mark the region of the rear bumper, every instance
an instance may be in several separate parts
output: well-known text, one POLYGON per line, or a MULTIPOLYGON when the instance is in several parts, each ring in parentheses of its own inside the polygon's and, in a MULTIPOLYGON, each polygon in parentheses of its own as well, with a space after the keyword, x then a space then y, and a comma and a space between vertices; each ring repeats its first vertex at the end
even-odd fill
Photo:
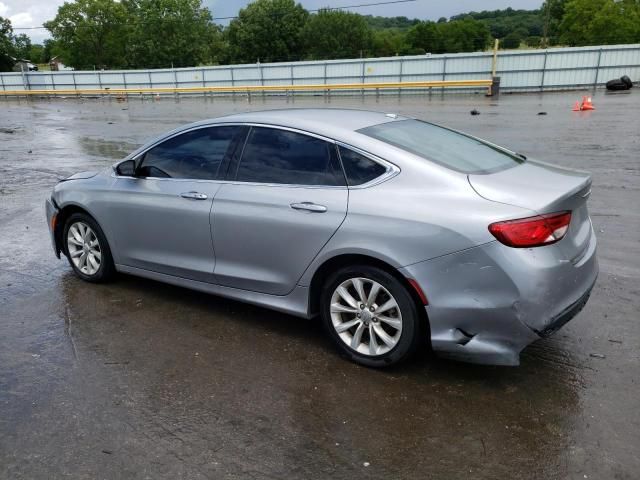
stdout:
POLYGON ((59 210, 54 204, 50 198, 45 201, 45 208, 48 227, 51 241, 54 252, 57 258, 60 258, 60 249, 56 241, 54 228, 55 224, 55 217, 57 217, 59 210))
POLYGON ((405 267, 400 270, 405 276, 416 279, 426 294, 429 304, 426 309, 430 324, 432 349, 441 356, 475 363, 499 365, 518 365, 520 352, 533 341, 553 333, 574 317, 585 306, 598 273, 595 236, 591 230, 589 245, 579 260, 567 260, 558 244, 534 249, 514 249, 495 242, 405 267))

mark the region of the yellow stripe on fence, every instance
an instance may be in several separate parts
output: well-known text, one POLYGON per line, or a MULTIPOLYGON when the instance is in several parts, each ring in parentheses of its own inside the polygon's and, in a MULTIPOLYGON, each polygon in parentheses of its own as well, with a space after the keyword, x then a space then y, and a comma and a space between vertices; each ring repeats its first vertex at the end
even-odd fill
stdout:
POLYGON ((284 92, 291 91, 321 91, 344 90, 398 89, 412 88, 417 89, 441 87, 490 87, 493 80, 464 80, 442 81, 414 82, 353 83, 335 84, 268 85, 223 86, 175 87, 112 88, 92 89, 22 90, 0 90, 0 95, 11 95, 15 96, 34 95, 114 95, 170 93, 198 93, 217 92, 240 93, 278 91, 284 92))

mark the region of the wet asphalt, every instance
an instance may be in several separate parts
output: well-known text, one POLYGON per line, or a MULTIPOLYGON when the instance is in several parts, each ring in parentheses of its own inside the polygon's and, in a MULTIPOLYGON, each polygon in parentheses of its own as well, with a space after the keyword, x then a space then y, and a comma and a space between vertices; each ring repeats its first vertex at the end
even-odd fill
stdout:
POLYGON ((134 478, 243 479, 374 478, 397 479, 505 478, 640 479, 640 127, 640 90, 625 94, 596 93, 593 112, 571 113, 572 105, 584 92, 500 96, 496 100, 477 95, 411 95, 379 97, 209 98, 103 100, 0 100, 0 478, 134 478), (318 324, 232 301, 125 275, 108 285, 86 284, 74 277, 66 261, 54 258, 42 207, 57 179, 79 171, 106 167, 154 135, 186 122, 247 110, 305 106, 363 108, 402 113, 455 127, 546 161, 591 171, 595 177, 589 207, 599 241, 600 277, 585 310, 558 333, 527 348, 518 368, 475 366, 435 359, 426 353, 395 369, 375 371, 342 360, 318 324))

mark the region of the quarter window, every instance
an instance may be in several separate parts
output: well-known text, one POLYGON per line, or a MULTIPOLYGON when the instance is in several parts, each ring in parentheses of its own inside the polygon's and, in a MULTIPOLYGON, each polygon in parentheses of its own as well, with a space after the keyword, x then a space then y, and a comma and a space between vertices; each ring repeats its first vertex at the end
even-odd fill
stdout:
POLYGON ((145 154, 142 162, 137 171, 138 176, 148 177, 195 179, 213 180, 217 178, 219 168, 235 135, 241 127, 230 126, 204 128, 190 131, 176 136, 151 149, 145 154))
POLYGON ((253 127, 247 140, 237 171, 236 180, 247 182, 282 184, 330 186, 345 186, 344 175, 340 167, 334 144, 310 136, 285 130, 260 127, 253 127))
POLYGON ((343 147, 339 147, 340 155, 349 186, 355 186, 364 184, 369 182, 384 174, 387 169, 382 165, 352 150, 343 147))

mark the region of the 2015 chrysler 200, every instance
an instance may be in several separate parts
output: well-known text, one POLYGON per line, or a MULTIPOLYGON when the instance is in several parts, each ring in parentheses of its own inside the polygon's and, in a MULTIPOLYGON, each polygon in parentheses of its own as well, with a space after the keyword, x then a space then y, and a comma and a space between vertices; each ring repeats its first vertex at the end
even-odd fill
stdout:
POLYGON ((400 362, 428 339, 436 354, 484 364, 517 365, 522 348, 559 328, 582 308, 597 277, 596 240, 586 206, 592 183, 589 174, 525 159, 522 155, 447 128, 391 114, 337 109, 291 109, 239 114, 191 124, 158 137, 104 172, 79 173, 58 184, 46 206, 55 252, 65 254, 77 276, 92 283, 106 280, 118 271, 241 300, 306 318, 320 314, 331 338, 350 359, 369 366, 383 366, 400 362))

